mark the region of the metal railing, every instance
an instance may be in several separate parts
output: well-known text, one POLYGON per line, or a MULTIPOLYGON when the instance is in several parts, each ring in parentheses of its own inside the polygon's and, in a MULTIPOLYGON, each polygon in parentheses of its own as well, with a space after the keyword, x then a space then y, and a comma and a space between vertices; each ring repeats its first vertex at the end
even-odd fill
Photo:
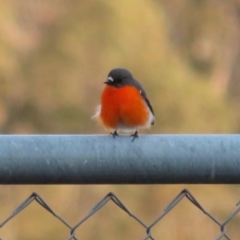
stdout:
POLYGON ((128 136, 119 136, 114 139, 110 136, 92 135, 0 135, 0 184, 95 184, 117 184, 142 183, 142 184, 161 183, 240 183, 240 135, 220 135, 141 135, 133 143, 128 136))

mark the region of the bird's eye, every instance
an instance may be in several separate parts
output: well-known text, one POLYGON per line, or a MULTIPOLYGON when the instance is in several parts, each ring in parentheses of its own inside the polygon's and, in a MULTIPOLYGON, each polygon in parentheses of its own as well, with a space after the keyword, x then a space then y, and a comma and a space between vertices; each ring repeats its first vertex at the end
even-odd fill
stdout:
POLYGON ((121 78, 117 78, 116 77, 115 82, 118 83, 122 82, 122 79, 121 78))

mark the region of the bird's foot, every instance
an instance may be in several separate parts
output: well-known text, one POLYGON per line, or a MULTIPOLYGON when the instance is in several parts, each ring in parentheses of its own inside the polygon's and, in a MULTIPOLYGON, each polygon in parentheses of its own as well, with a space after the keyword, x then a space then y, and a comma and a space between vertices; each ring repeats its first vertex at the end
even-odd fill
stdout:
POLYGON ((114 139, 116 136, 120 136, 119 135, 116 130, 115 131, 110 133, 113 137, 114 139))
POLYGON ((137 138, 138 138, 138 131, 136 130, 134 134, 130 135, 130 137, 133 137, 132 142, 137 138))

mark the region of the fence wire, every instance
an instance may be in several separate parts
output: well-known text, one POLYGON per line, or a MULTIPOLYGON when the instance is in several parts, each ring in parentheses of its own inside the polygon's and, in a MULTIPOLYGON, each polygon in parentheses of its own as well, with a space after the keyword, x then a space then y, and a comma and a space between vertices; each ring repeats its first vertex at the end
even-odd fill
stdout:
MULTIPOLYGON (((204 214, 208 216, 215 224, 219 226, 219 235, 214 239, 219 240, 224 237, 229 240, 233 240, 227 233, 226 228, 227 224, 239 213, 240 209, 240 200, 236 205, 236 209, 233 213, 229 215, 225 221, 221 222, 217 220, 214 216, 204 209, 201 205, 196 199, 190 192, 188 189, 184 189, 172 200, 158 217, 148 225, 142 220, 131 212, 121 201, 114 193, 110 192, 102 199, 90 210, 88 214, 81 219, 73 226, 68 223, 65 219, 60 216, 42 199, 40 195, 34 192, 15 209, 12 214, 0 223, 0 229, 9 221, 31 204, 34 200, 47 211, 59 220, 64 225, 69 229, 69 236, 66 240, 80 240, 76 235, 76 231, 78 227, 79 227, 93 215, 96 213, 110 201, 117 205, 121 210, 125 212, 145 229, 146 233, 145 237, 141 240, 153 239, 151 240, 156 240, 152 234, 152 230, 156 224, 162 220, 172 209, 180 203, 183 198, 187 199, 204 214)), ((0 240, 5 240, 3 239, 0 238, 0 240)))

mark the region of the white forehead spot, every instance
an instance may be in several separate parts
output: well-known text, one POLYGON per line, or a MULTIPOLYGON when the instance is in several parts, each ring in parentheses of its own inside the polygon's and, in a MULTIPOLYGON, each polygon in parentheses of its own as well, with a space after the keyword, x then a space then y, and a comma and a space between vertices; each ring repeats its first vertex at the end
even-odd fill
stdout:
POLYGON ((113 82, 115 80, 110 76, 106 79, 113 82))
POLYGON ((139 90, 139 93, 142 94, 142 90, 139 90))

